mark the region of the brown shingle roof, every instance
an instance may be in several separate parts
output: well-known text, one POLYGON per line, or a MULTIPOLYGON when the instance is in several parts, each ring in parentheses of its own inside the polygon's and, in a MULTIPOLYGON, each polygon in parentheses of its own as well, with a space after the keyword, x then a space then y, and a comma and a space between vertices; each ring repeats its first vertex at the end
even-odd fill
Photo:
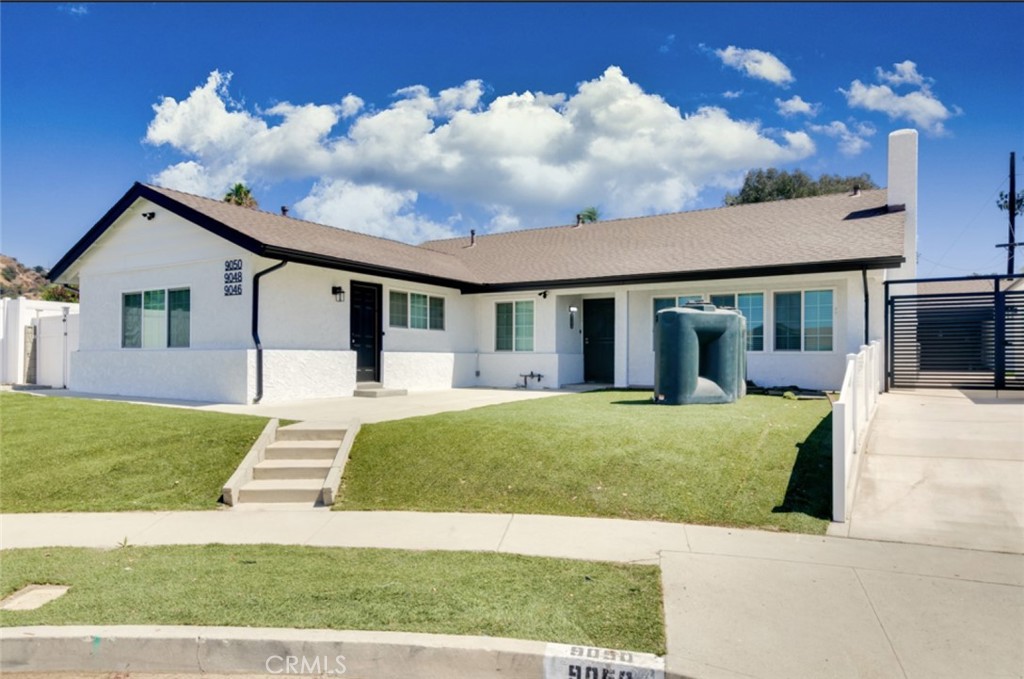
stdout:
POLYGON ((731 277, 892 266, 903 259, 904 212, 887 210, 885 190, 866 191, 857 196, 836 195, 606 221, 581 225, 533 229, 480 236, 471 248, 468 237, 428 242, 417 246, 239 206, 159 187, 137 184, 54 266, 51 275, 59 279, 137 199, 148 199, 249 250, 268 257, 455 287, 468 291, 549 285, 583 285, 615 281, 731 277))
POLYGON ((146 185, 151 189, 195 210, 240 233, 266 245, 316 254, 322 256, 472 283, 480 282, 460 260, 452 256, 396 241, 310 222, 160 187, 146 185))
POLYGON ((592 223, 480 236, 471 248, 467 238, 427 242, 421 247, 458 257, 474 274, 492 284, 503 284, 639 276, 681 272, 732 271, 903 256, 904 213, 886 210, 886 190, 873 190, 854 196, 843 194, 592 223))

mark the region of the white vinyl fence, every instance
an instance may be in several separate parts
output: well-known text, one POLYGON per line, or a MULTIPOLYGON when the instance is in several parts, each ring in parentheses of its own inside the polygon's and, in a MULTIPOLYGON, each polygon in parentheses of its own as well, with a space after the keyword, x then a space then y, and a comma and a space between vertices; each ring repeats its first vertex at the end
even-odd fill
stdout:
POLYGON ((78 349, 79 339, 79 314, 67 315, 69 316, 46 316, 33 320, 33 324, 36 328, 35 377, 35 384, 50 386, 54 388, 67 388, 69 376, 69 355, 78 349))
POLYGON ((838 522, 845 522, 852 496, 852 487, 866 442, 869 425, 875 411, 879 395, 883 388, 883 353, 881 341, 877 340, 868 345, 862 345, 858 354, 847 354, 847 363, 839 398, 833 403, 832 437, 832 520, 838 522))

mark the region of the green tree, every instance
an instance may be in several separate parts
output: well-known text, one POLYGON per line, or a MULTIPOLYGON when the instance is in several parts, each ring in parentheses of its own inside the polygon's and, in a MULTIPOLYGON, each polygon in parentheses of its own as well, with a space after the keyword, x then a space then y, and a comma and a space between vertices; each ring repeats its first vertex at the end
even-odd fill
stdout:
POLYGON ((224 196, 224 201, 233 204, 251 208, 258 208, 258 204, 249 187, 240 182, 234 185, 224 196))
POLYGON ((78 292, 63 285, 55 284, 49 284, 43 288, 40 294, 40 299, 45 301, 79 303, 79 296, 78 292))
MULTIPOLYGON (((1009 194, 1006 192, 1000 191, 999 197, 997 201, 997 207, 1003 211, 1008 211, 1010 201, 1009 194)), ((1024 215, 1024 190, 1017 193, 1014 211, 1015 215, 1024 215)))
POLYGON ((726 206, 849 192, 856 188, 866 190, 879 188, 866 173, 857 176, 821 175, 816 181, 798 168, 791 173, 773 168, 752 170, 745 176, 743 185, 738 193, 726 193, 723 201, 726 206))
POLYGON ((593 206, 589 206, 580 211, 577 216, 579 221, 582 223, 589 223, 598 222, 600 215, 598 208, 593 206))

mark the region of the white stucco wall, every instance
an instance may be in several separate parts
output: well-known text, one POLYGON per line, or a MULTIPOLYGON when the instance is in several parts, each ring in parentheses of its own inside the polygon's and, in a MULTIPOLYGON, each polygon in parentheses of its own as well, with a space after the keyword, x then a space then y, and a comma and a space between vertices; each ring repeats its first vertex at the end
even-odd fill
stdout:
POLYGON ((90 393, 231 403, 247 403, 248 352, 244 350, 206 350, 184 349, 152 350, 83 350, 70 355, 70 389, 90 393))
MULTIPOLYGON (((263 354, 264 391, 261 403, 269 403, 296 400, 351 396, 356 385, 355 379, 356 353, 348 350, 265 350, 263 354)), ((256 350, 250 350, 247 357, 248 381, 248 401, 255 397, 256 350)))
POLYGON ((407 352, 385 351, 382 356, 382 366, 383 384, 384 388, 406 389, 411 391, 422 390, 433 390, 457 387, 475 386, 477 382, 475 374, 478 355, 474 352, 465 353, 443 352, 407 352))
POLYGON ((189 287, 191 300, 190 345, 191 349, 240 349, 250 345, 251 282, 254 258, 247 252, 154 204, 140 199, 104 234, 76 264, 81 290, 81 351, 120 349, 121 340, 121 306, 123 293, 154 289, 189 287), (225 260, 243 260, 243 295, 224 295, 225 260), (140 213, 150 211, 157 213, 153 220, 145 220, 140 213))
POLYGON ((548 352, 481 352, 479 356, 480 375, 478 382, 480 386, 503 388, 521 387, 525 381, 520 375, 532 373, 543 375, 541 380, 527 380, 527 388, 556 388, 559 371, 559 354, 548 352))

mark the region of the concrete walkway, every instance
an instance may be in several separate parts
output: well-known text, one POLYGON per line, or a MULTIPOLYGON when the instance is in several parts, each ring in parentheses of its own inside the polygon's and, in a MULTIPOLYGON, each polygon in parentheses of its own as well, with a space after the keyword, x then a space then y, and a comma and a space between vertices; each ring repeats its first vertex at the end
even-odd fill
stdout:
POLYGON ((304 421, 345 423, 357 419, 364 424, 475 408, 485 406, 601 389, 609 385, 586 384, 565 386, 559 389, 533 389, 457 388, 428 391, 414 391, 406 395, 380 398, 341 397, 290 401, 252 405, 94 394, 60 389, 33 389, 19 388, 18 391, 48 397, 106 400, 257 416, 304 421))
POLYGON ((61 545, 113 548, 127 539, 129 545, 243 543, 488 551, 581 559, 661 564, 664 589, 667 638, 666 676, 713 678, 884 677, 907 678, 1020 677, 1024 669, 1024 556, 998 553, 831 537, 625 520, 518 515, 306 511, 104 513, 100 514, 12 514, 0 516, 0 546, 4 549, 61 545))
POLYGON ((901 390, 882 394, 871 428, 848 523, 831 525, 828 533, 836 535, 1018 553, 1024 553, 1024 393, 944 389, 946 390, 901 390))

